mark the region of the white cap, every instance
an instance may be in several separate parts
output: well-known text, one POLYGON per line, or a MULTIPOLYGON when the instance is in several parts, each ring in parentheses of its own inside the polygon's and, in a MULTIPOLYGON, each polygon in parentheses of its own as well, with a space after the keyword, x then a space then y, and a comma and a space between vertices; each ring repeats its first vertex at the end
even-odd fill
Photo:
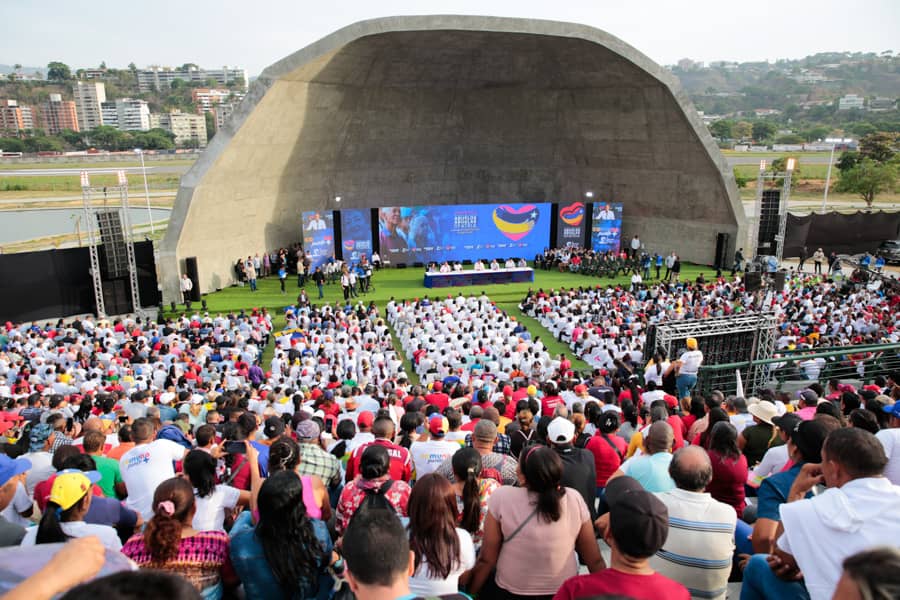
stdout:
POLYGON ((194 404, 202 404, 205 400, 204 396, 200 394, 193 394, 191 398, 191 403, 194 404))
POLYGON ((575 427, 574 423, 563 417, 557 417, 550 422, 547 429, 548 439, 551 443, 563 444, 571 442, 575 434, 575 427))
POLYGON ((175 393, 171 392, 165 392, 160 395, 159 399, 159 403, 164 405, 168 405, 173 401, 175 397, 175 393))

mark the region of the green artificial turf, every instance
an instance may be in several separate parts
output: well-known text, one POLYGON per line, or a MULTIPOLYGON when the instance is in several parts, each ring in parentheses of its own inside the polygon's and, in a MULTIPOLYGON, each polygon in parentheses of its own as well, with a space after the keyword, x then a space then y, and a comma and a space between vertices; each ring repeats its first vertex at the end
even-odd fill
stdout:
MULTIPOLYGON (((373 300, 381 310, 392 297, 398 300, 422 298, 445 298, 449 295, 486 293, 497 306, 525 324, 533 336, 539 336, 552 355, 565 353, 569 355, 575 369, 587 369, 587 364, 572 355, 568 347, 557 340, 535 320, 525 315, 517 307, 529 288, 556 289, 622 283, 630 283, 630 276, 621 276, 614 279, 591 277, 577 274, 535 270, 535 282, 450 288, 428 289, 423 286, 424 273, 421 268, 393 269, 376 270, 373 278, 375 289, 366 294, 360 294, 360 299, 367 303, 373 300)), ((295 302, 299 292, 296 275, 286 281, 286 293, 282 295, 276 276, 258 280, 258 291, 251 292, 249 286, 233 286, 204 296, 210 314, 266 307, 272 315, 276 331, 284 327, 283 309, 295 302)), ((701 272, 710 280, 716 273, 712 267, 683 264, 681 278, 692 282, 701 272)), ((343 301, 342 291, 338 283, 325 285, 323 302, 343 301)), ((316 286, 309 280, 305 287, 313 303, 318 303, 316 286)), ((274 346, 270 343, 263 355, 263 365, 267 365, 274 352, 274 346)))

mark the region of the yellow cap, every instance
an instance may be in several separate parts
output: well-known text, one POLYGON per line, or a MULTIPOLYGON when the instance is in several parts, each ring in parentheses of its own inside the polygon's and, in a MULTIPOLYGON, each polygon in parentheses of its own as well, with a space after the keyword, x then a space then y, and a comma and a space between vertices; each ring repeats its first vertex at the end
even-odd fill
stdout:
POLYGON ((55 477, 48 500, 56 504, 63 510, 67 510, 73 506, 89 493, 92 485, 100 480, 101 476, 97 471, 84 472, 76 469, 69 469, 58 472, 55 477))
POLYGON ((691 350, 696 350, 698 346, 697 340, 694 338, 687 338, 686 343, 688 349, 691 350))

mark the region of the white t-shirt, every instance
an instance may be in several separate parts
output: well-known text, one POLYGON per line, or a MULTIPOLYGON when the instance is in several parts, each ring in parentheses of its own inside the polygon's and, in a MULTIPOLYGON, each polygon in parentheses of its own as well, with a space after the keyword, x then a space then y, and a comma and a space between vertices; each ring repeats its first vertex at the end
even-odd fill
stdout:
POLYGON ((232 509, 237 505, 240 495, 240 490, 230 486, 221 484, 216 486, 213 492, 209 496, 201 497, 197 495, 197 489, 194 490, 196 511, 192 523, 193 528, 198 531, 225 531, 224 527, 225 509, 232 509))
POLYGON ((128 490, 128 496, 125 502, 127 507, 140 513, 146 521, 154 515, 152 504, 154 492, 160 483, 175 476, 173 461, 181 461, 185 453, 185 447, 169 440, 159 439, 147 444, 139 445, 124 454, 120 460, 120 467, 122 478, 128 490))
MULTIPOLYGON (((116 551, 120 551, 122 547, 122 543, 115 529, 111 526, 95 524, 89 524, 82 521, 61 522, 61 528, 68 536, 76 538, 95 536, 99 538, 105 548, 116 551)), ((39 527, 35 526, 27 529, 26 533, 21 543, 22 546, 31 546, 36 544, 36 538, 39 527)))
POLYGON ((426 440, 428 441, 415 442, 410 446, 409 450, 415 470, 416 479, 433 472, 445 461, 454 455, 461 447, 458 443, 444 440, 426 440))
POLYGON ((412 594, 426 597, 457 593, 459 576, 464 572, 472 568, 475 563, 475 549, 469 532, 457 527, 456 531, 459 538, 460 546, 459 562, 446 578, 433 578, 429 576, 426 561, 424 557, 419 567, 409 580, 409 589, 412 594))
POLYGON ((679 372, 686 375, 691 374, 696 375, 703 360, 702 352, 698 350, 691 350, 693 351, 688 351, 681 355, 680 359, 682 362, 682 366, 679 372))
POLYGON ((900 428, 893 428, 879 431, 876 436, 883 446, 888 460, 884 473, 885 477, 895 485, 900 485, 900 428))

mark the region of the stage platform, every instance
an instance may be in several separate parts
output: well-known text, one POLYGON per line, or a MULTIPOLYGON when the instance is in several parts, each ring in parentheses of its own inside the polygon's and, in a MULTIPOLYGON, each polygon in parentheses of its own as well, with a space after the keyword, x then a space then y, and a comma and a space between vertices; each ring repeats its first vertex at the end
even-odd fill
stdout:
POLYGON ((454 287, 480 285, 534 282, 534 271, 530 268, 512 268, 505 269, 476 271, 472 269, 449 273, 442 273, 434 271, 426 272, 424 278, 424 287, 429 288, 454 287))

